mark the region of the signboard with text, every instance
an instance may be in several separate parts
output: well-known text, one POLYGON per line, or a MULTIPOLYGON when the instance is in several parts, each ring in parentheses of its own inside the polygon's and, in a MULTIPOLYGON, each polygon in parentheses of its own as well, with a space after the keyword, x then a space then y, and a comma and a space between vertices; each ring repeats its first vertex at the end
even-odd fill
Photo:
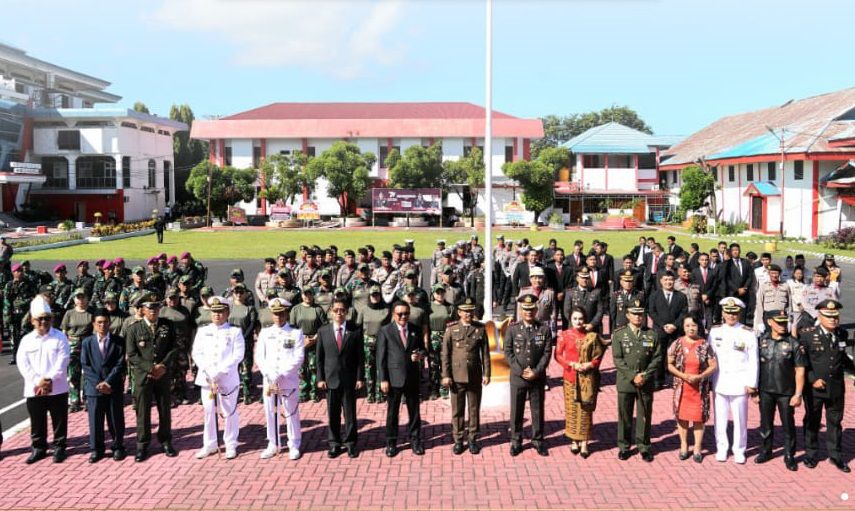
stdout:
POLYGON ((273 205, 269 207, 269 215, 270 221, 282 221, 291 219, 291 215, 292 211, 291 207, 285 205, 280 201, 273 205))
POLYGON ((31 174, 36 175, 41 174, 42 167, 40 163, 18 162, 10 162, 13 173, 20 174, 31 174))
POLYGON ((234 207, 230 206, 227 213, 228 219, 233 225, 246 225, 247 223, 246 213, 244 209, 239 207, 234 207))
POLYGON ((441 190, 432 188, 414 189, 401 189, 373 188, 372 193, 372 207, 374 213, 398 213, 441 214, 441 190))
POLYGON ((320 220, 320 214, 318 206, 315 202, 311 201, 304 201, 299 207, 297 211, 297 218, 300 220, 320 220))
POLYGON ((512 200, 504 205, 503 210, 506 222, 510 224, 524 224, 530 215, 520 201, 512 200))

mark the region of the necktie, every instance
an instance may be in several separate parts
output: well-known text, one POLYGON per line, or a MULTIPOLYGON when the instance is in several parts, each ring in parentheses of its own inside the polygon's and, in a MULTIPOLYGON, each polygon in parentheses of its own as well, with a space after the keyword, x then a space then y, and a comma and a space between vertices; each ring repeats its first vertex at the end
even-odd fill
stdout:
POLYGON ((340 350, 341 352, 343 335, 342 332, 342 327, 338 327, 336 330, 336 341, 339 352, 340 350))
POLYGON ((707 279, 707 272, 706 268, 702 268, 703 282, 706 283, 707 279))
POLYGON ((656 274, 658 269, 658 256, 654 256, 653 261, 653 267, 651 273, 656 274))
POLYGON ((671 293, 666 293, 666 300, 669 305, 670 305, 671 299, 671 293))
POLYGON ((400 334, 402 345, 406 348, 407 343, 407 339, 406 328, 400 328, 400 334))
POLYGON ((739 260, 735 260, 734 263, 737 267, 738 271, 740 275, 741 276, 743 272, 742 269, 742 265, 741 265, 739 260))
POLYGON ((107 338, 103 338, 101 341, 100 346, 102 356, 103 358, 106 354, 107 342, 107 338))
POLYGON ((596 287, 597 283, 597 272, 593 272, 592 275, 592 283, 593 287, 596 287))

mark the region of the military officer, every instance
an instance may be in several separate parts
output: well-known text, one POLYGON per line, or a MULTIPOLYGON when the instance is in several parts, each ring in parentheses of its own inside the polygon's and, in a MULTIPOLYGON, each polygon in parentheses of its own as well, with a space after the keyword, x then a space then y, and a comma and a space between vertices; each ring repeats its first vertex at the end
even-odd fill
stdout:
MULTIPOLYGON (((87 291, 87 296, 91 296, 95 281, 95 279, 89 272, 89 261, 82 260, 78 262, 76 268, 77 274, 73 280, 73 288, 83 288, 87 291)), ((66 305, 68 309, 74 305, 70 302, 66 305)))
MULTIPOLYGON (((556 305, 556 299, 554 290, 545 287, 546 279, 544 269, 539 266, 531 267, 529 271, 530 286, 523 287, 520 291, 520 297, 529 294, 533 294, 538 299, 537 304, 538 308, 536 319, 540 322, 549 326, 550 330, 554 335, 556 331, 557 314, 556 305)), ((518 304, 517 317, 522 317, 521 304, 518 304)))
POLYGON ((481 450, 478 440, 480 429, 480 405, 483 385, 489 385, 491 373, 489 345, 484 324, 473 320, 476 304, 471 298, 467 298, 457 309, 460 321, 447 327, 443 336, 441 353, 442 363, 442 385, 450 390, 450 399, 452 410, 452 434, 454 442, 453 451, 456 455, 462 454, 464 450, 463 440, 465 412, 465 408, 468 404, 469 415, 468 446, 470 453, 477 455, 481 450))
POLYGON ((590 286, 590 270, 586 266, 577 271, 576 276, 577 286, 566 292, 565 291, 564 310, 564 317, 569 318, 572 307, 579 307, 584 310, 589 321, 585 326, 586 331, 598 331, 601 327, 601 323, 603 312, 602 298, 599 289, 592 289, 590 286))
POLYGON ((9 364, 15 365, 19 346, 22 338, 21 324, 30 302, 36 296, 36 291, 29 280, 25 279, 22 264, 14 263, 11 268, 13 279, 6 283, 3 293, 3 323, 7 329, 7 337, 11 339, 12 345, 12 357, 9 364))
POLYGON ((663 351, 660 347, 657 335, 644 325, 644 307, 641 299, 635 299, 627 309, 626 316, 628 324, 614 332, 612 338, 613 356, 617 374, 616 386, 618 393, 618 422, 617 441, 619 449, 618 458, 623 461, 629 459, 632 433, 633 408, 637 405, 635 432, 635 441, 642 458, 645 462, 652 462, 654 457, 651 451, 650 436, 654 387, 654 377, 658 369, 663 351))
MULTIPOLYGON (((627 311, 631 304, 638 300, 644 305, 646 303, 643 291, 635 288, 635 284, 637 277, 637 273, 633 270, 629 269, 623 271, 618 274, 620 289, 612 293, 611 299, 609 303, 610 310, 609 315, 610 328, 612 333, 628 324, 627 311)), ((644 315, 642 323, 646 325, 646 315, 644 315)))
POLYGON ((279 425, 279 417, 284 417, 287 427, 289 458, 294 461, 300 458, 301 434, 299 408, 299 374, 305 355, 303 344, 303 332, 288 323, 288 316, 291 305, 287 300, 277 297, 270 297, 268 302, 273 324, 263 328, 259 334, 255 352, 255 362, 263 378, 263 401, 266 418, 268 446, 261 454, 261 459, 267 459, 277 455, 281 448, 279 425))
POLYGON ((788 314, 791 310, 790 299, 790 287, 781 283, 781 267, 775 264, 770 264, 767 269, 768 281, 758 284, 758 288, 755 306, 755 314, 753 320, 753 325, 755 332, 761 333, 765 331, 767 322, 764 319, 764 314, 770 311, 785 310, 788 314))
POLYGON ((372 279, 378 283, 381 287, 384 300, 388 303, 392 302, 396 291, 400 283, 400 272, 391 266, 391 260, 392 254, 387 251, 383 251, 381 261, 381 266, 373 271, 372 279))
POLYGON ((789 335, 787 327, 789 316, 785 309, 766 311, 765 316, 768 327, 767 331, 759 341, 759 403, 761 420, 760 433, 762 444, 760 451, 754 461, 759 464, 768 461, 772 456, 774 419, 776 407, 780 416, 784 432, 784 464, 789 471, 797 471, 797 464, 795 460, 796 438, 795 434, 794 409, 801 405, 807 359, 805 351, 796 338, 789 335))
POLYGON ((724 324, 713 327, 709 334, 709 341, 718 362, 718 369, 713 378, 713 389, 715 393, 715 432, 717 447, 716 459, 720 462, 726 461, 730 445, 727 432, 729 414, 733 419, 733 443, 732 447, 735 463, 745 464, 745 450, 747 443, 747 397, 756 393, 759 370, 757 340, 751 327, 739 323, 739 316, 746 307, 743 301, 734 297, 727 297, 718 302, 722 308, 724 324))
POLYGON ((142 293, 144 289, 145 271, 142 266, 135 266, 132 270, 131 278, 133 283, 123 289, 120 295, 119 302, 119 307, 126 312, 133 312, 131 309, 131 302, 130 297, 135 293, 142 293))
POLYGON ((204 413, 203 446, 195 455, 198 460, 219 452, 217 416, 224 417, 223 441, 225 445, 226 459, 234 459, 237 455, 236 450, 239 430, 238 393, 240 385, 238 366, 244 358, 245 343, 243 333, 239 327, 231 325, 228 320, 230 306, 229 299, 215 296, 210 299, 208 304, 211 311, 212 323, 198 330, 193 343, 192 357, 198 368, 196 384, 200 386, 204 413))
POLYGON ((353 250, 348 249, 344 251, 344 264, 340 267, 339 267, 335 276, 334 285, 337 287, 346 287, 357 275, 357 266, 355 260, 355 254, 353 250))
POLYGON ((187 391, 187 384, 186 380, 187 372, 190 368, 190 360, 193 336, 190 313, 185 307, 180 304, 178 289, 171 286, 166 289, 166 306, 161 309, 159 316, 171 322, 175 336, 175 341, 178 351, 175 359, 173 381, 173 407, 179 404, 191 404, 187 391))
MULTIPOLYGON (((55 280, 50 284, 53 286, 54 290, 55 303, 63 309, 69 309, 72 302, 72 293, 74 288, 72 281, 67 278, 67 268, 65 264, 59 264, 54 267, 55 280)), ((61 322, 61 315, 55 321, 61 322)))
POLYGON ((308 287, 314 287, 318 285, 319 269, 315 262, 316 251, 312 250, 307 253, 306 263, 297 271, 296 278, 296 285, 302 290, 308 287))
POLYGON ((304 287, 302 294, 302 302, 291 308, 288 322, 295 327, 301 329, 304 335, 305 356, 303 366, 300 375, 300 401, 305 402, 310 399, 315 402, 319 402, 321 397, 316 384, 317 370, 316 345, 317 339, 317 333, 320 327, 327 323, 327 314, 314 301, 314 290, 310 287, 304 287))
POLYGON ((252 298, 252 294, 243 283, 235 285, 233 292, 233 300, 230 304, 228 322, 241 330, 245 343, 244 356, 240 366, 241 390, 244 404, 251 404, 253 399, 252 373, 254 345, 256 326, 258 321, 256 309, 244 301, 252 298))
POLYGON ((537 297, 530 294, 518 298, 522 312, 522 320, 511 325, 506 332, 504 342, 504 353, 510 367, 511 435, 511 443, 510 452, 512 456, 518 456, 522 450, 522 424, 526 399, 530 399, 530 405, 532 420, 532 444, 539 455, 547 456, 548 452, 543 440, 545 383, 546 385, 546 370, 551 357, 552 347, 552 335, 548 326, 537 321, 537 297))
POLYGON ((171 416, 171 370, 178 352, 171 322, 159 317, 161 303, 156 293, 148 292, 141 296, 138 302, 143 311, 143 319, 132 324, 127 328, 126 339, 129 367, 135 383, 134 394, 137 405, 136 411, 137 429, 137 452, 134 461, 141 462, 146 461, 151 435, 151 412, 152 400, 157 405, 159 423, 157 436, 167 457, 177 457, 177 451, 172 447, 171 416))
POLYGON ((844 371, 855 371, 855 364, 847 355, 847 350, 852 351, 854 343, 848 337, 846 330, 840 327, 839 320, 841 305, 839 301, 827 299, 817 304, 819 326, 800 331, 799 341, 805 350, 808 360, 807 380, 805 387, 806 414, 805 419, 805 466, 812 469, 817 465, 818 433, 821 425, 822 411, 825 407, 826 429, 826 445, 830 461, 836 468, 848 474, 851 470, 842 457, 842 419, 844 408, 844 371))
POLYGON ((383 301, 381 287, 375 284, 368 289, 369 304, 358 311, 357 323, 362 326, 364 339, 363 346, 364 374, 366 381, 366 402, 371 403, 385 403, 385 396, 380 390, 377 378, 377 365, 376 357, 377 337, 381 328, 391 320, 391 312, 389 306, 383 301))

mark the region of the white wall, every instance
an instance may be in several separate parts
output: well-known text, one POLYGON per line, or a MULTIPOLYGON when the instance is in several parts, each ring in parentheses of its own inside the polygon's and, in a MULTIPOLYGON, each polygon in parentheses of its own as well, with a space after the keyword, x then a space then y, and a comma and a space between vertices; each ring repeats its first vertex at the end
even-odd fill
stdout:
POLYGON ((443 151, 443 160, 451 160, 455 161, 459 159, 463 156, 464 140, 461 138, 444 138, 441 139, 443 151))
POLYGON ((227 146, 231 143, 231 165, 236 168, 241 169, 252 167, 253 145, 253 139, 232 139, 226 142, 227 146))

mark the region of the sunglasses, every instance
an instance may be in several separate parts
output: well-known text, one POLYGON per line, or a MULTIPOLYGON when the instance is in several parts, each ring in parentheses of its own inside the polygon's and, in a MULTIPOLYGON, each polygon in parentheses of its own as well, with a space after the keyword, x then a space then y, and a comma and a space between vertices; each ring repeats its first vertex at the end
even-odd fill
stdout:
POLYGON ((396 316, 401 317, 406 317, 410 315, 410 313, 408 312, 405 312, 401 313, 395 313, 396 316))
POLYGON ((38 323, 49 322, 52 318, 50 317, 38 317, 40 318, 35 318, 35 321, 40 322, 38 323))

